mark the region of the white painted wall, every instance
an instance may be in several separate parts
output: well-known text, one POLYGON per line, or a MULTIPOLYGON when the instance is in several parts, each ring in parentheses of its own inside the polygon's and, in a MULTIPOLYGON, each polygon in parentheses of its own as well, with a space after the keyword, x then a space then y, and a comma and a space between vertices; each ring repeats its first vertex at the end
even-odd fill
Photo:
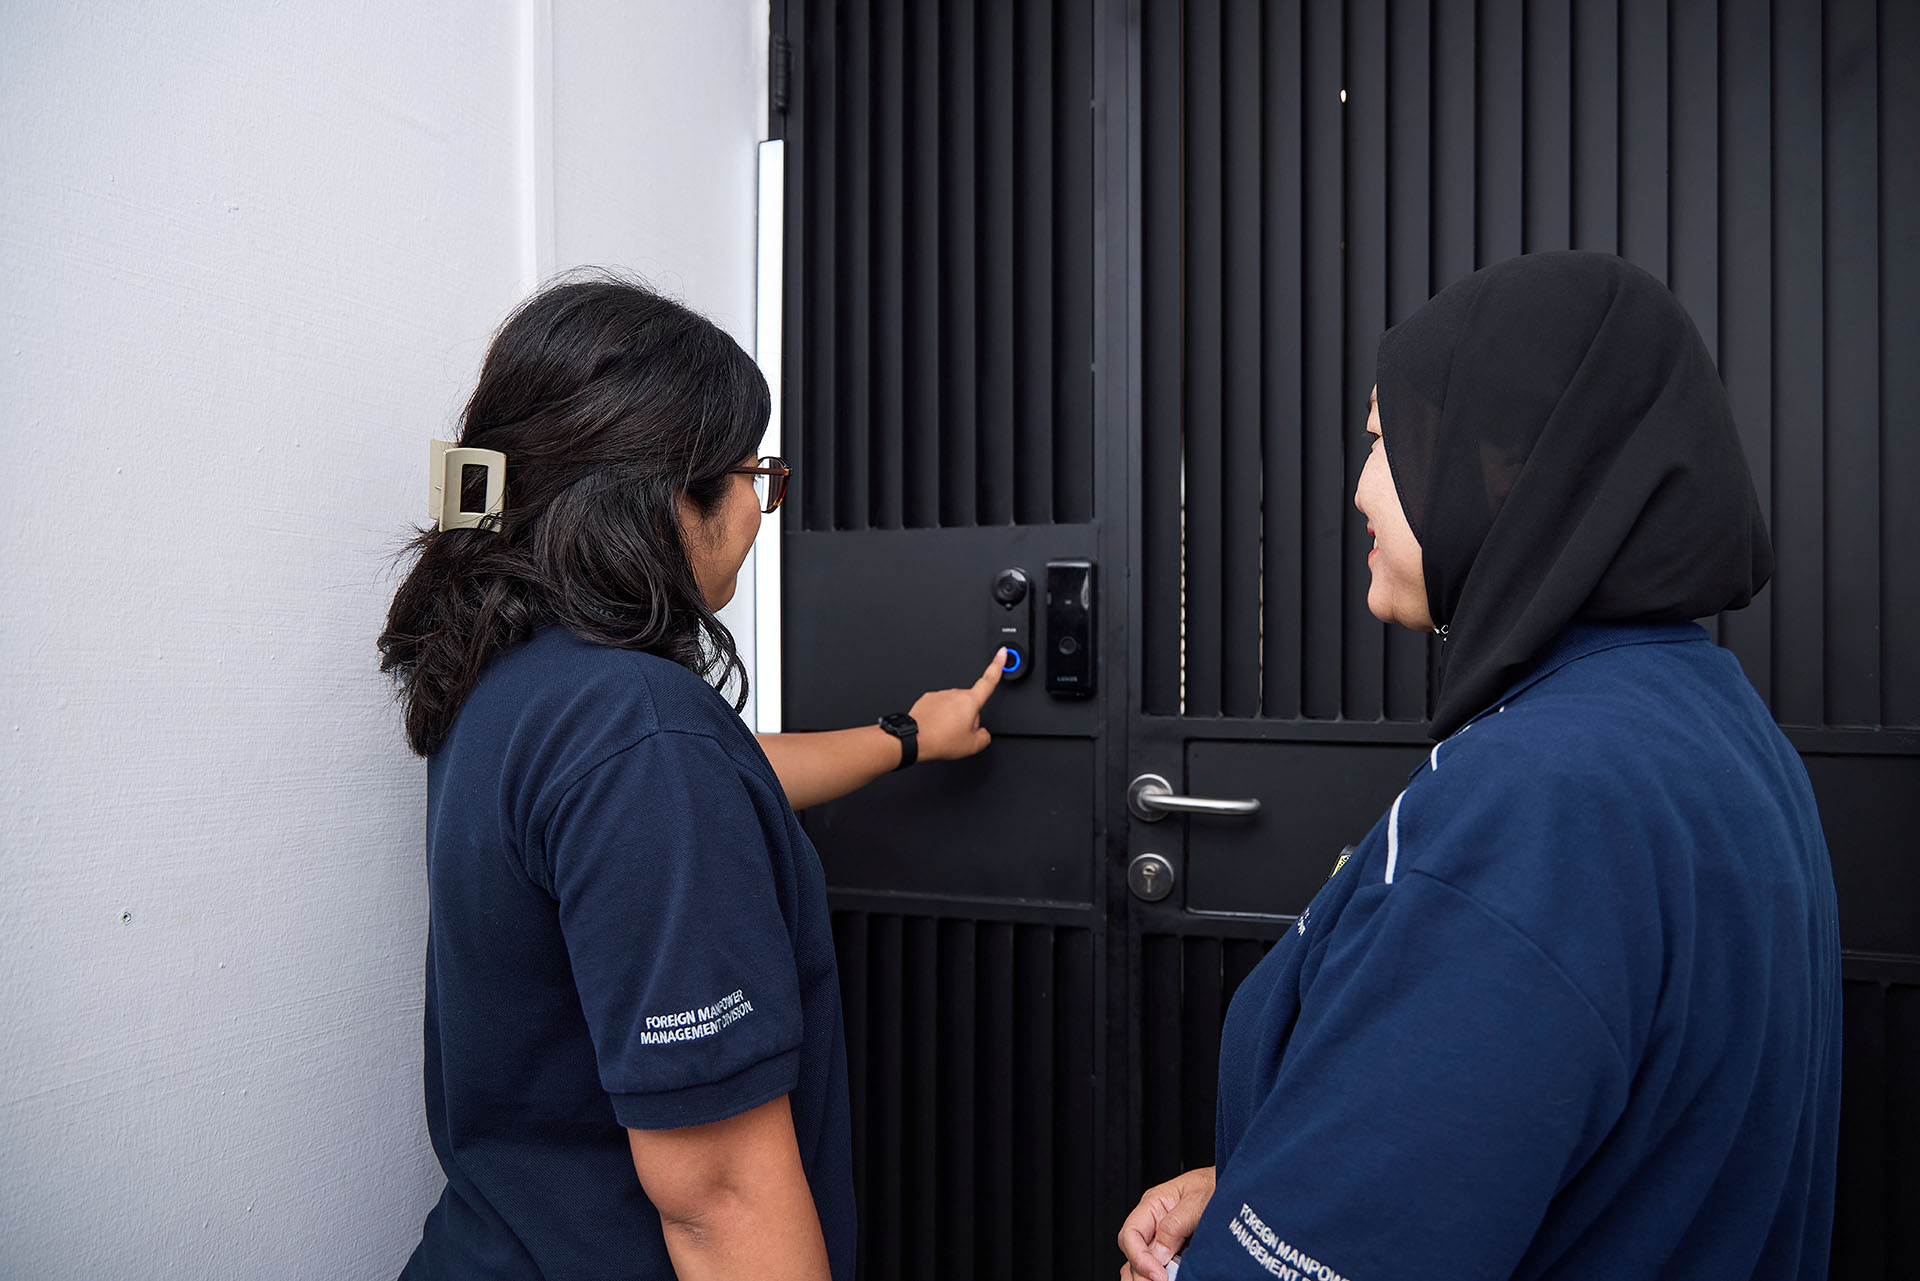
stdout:
POLYGON ((764 125, 766 5, 760 0, 597 4, 582 0, 420 0, 410 5, 77 0, 0 7, 0 552, 5 703, 0 778, 0 1277, 390 1278, 411 1248, 441 1179, 426 1143, 420 1100, 423 768, 405 750, 372 645, 393 583, 389 561, 423 504, 425 440, 450 430, 495 323, 550 268, 588 260, 639 269, 752 342, 754 144, 764 125))
MULTIPOLYGON (((552 32, 553 80, 551 168, 555 255, 561 264, 594 263, 631 271, 710 316, 751 354, 755 353, 757 144, 765 128, 769 6, 766 0, 648 0, 555 0, 552 32)), ((735 602, 722 612, 751 674, 754 666, 754 556, 739 576, 735 602)), ((754 723, 755 709, 750 680, 747 720, 754 723)))

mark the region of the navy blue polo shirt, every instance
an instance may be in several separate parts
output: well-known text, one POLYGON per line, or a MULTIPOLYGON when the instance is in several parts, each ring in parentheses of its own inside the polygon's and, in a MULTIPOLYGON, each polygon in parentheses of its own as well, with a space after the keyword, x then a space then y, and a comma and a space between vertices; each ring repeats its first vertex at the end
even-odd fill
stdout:
POLYGON ((1220 1278, 1824 1278, 1832 1221, 1840 1074, 1839 935, 1830 866, 1806 772, 1733 658, 1695 626, 1575 628, 1527 680, 1436 748, 1389 811, 1234 996, 1223 1034, 1217 1120, 1218 1187, 1186 1254, 1180 1281, 1220 1278))
POLYGON ((404 1277, 433 1279, 671 1277, 658 1216, 636 1178, 626 1132, 714 1123, 786 1094, 835 1279, 852 1281, 855 1233, 846 1060, 823 870, 755 739, 724 699, 689 670, 651 655, 593 645, 552 627, 491 662, 428 768, 428 871, 431 912, 426 973, 425 1084, 429 1133, 448 1180, 404 1277))

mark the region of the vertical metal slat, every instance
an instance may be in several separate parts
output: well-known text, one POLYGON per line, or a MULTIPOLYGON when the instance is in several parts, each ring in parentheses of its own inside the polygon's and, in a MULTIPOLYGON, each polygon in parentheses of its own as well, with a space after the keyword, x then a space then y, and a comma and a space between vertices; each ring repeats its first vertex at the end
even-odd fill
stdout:
POLYGON ((1222 389, 1222 337, 1227 325, 1222 296, 1226 260, 1222 247, 1223 123, 1220 12, 1216 4, 1197 4, 1188 10, 1182 70, 1184 171, 1183 175, 1185 264, 1182 421, 1184 445, 1182 536, 1185 593, 1185 713, 1200 716, 1218 715, 1222 709, 1223 586, 1220 561, 1227 534, 1223 526, 1222 389))
MULTIPOLYGON (((840 974, 851 1108, 852 1152, 857 1205, 863 1205, 873 1171, 867 1146, 869 1089, 870 1027, 867 977, 871 966, 868 944, 869 920, 863 913, 840 912, 832 916, 835 951, 840 974)), ((868 1248, 866 1213, 861 1215, 859 1249, 863 1256, 868 1248)))
MULTIPOLYGON (((1014 1222, 1012 1166, 1024 1154, 1024 1136, 1015 1136, 1010 1103, 1017 1075, 1013 1029, 1013 925, 991 921, 979 929, 979 986, 984 995, 976 1010, 975 1043, 978 1062, 977 1095, 986 1105, 976 1109, 977 1161, 975 1191, 980 1222, 1008 1226, 1014 1222)), ((978 1241, 980 1276, 1012 1276, 1019 1271, 1010 1231, 983 1233, 978 1241)))
POLYGON ((1826 11, 1825 74, 1824 338, 1827 356, 1824 413, 1826 433, 1826 526, 1821 540, 1831 572, 1824 598, 1826 693, 1822 719, 1824 724, 1872 726, 1880 723, 1881 527, 1877 490, 1860 482, 1880 469, 1881 372, 1879 366, 1880 285, 1878 160, 1877 9, 1874 0, 1827 0, 1826 11))
POLYGON ((1578 51, 1572 70, 1572 248, 1613 253, 1619 252, 1619 29, 1618 0, 1588 0, 1574 9, 1573 47, 1578 51))
MULTIPOLYGON (((1340 494, 1350 500, 1368 452, 1364 430, 1368 392, 1373 383, 1379 335, 1386 326, 1388 238, 1387 42, 1385 0, 1353 0, 1349 5, 1343 112, 1346 155, 1344 159, 1346 290, 1340 394, 1334 414, 1323 422, 1308 422, 1305 429, 1339 444, 1343 467, 1340 494)), ((1341 707, 1346 718, 1378 720, 1384 713, 1386 628, 1369 613, 1365 520, 1348 502, 1342 504, 1343 524, 1339 568, 1342 585, 1343 661, 1341 707)))
MULTIPOLYGON (((1054 1022, 1056 1072, 1052 1076, 1055 1123, 1052 1141, 1063 1159, 1057 1164, 1052 1189, 1052 1202, 1057 1229, 1052 1235, 1054 1274, 1062 1277, 1080 1272, 1089 1251, 1105 1244, 1107 1227, 1095 1219, 1093 1176, 1111 1158, 1096 1143, 1095 1104, 1101 1083, 1109 1077, 1094 1058, 1094 943, 1089 930, 1060 930, 1055 937, 1053 980, 1060 1014, 1054 1022), (1077 1169, 1072 1162, 1078 1153, 1090 1157, 1087 1168, 1077 1169)), ((1090 1257, 1104 1258, 1104 1251, 1090 1257)))
POLYGON ((1031 3, 1019 6, 1013 53, 1016 224, 1013 231, 1014 304, 1007 328, 1012 342, 1013 365, 1012 476, 1013 521, 1026 524, 1052 520, 1053 470, 1054 299, 1053 120, 1054 30, 1052 4, 1031 3))
POLYGON ((1155 934, 1139 940, 1141 1011, 1138 1020, 1139 1118, 1142 1186, 1151 1186, 1179 1172, 1182 1148, 1181 1111, 1184 1084, 1179 1043, 1181 1023, 1182 975, 1181 938, 1155 934))
POLYGON ((1621 0, 1620 167, 1620 253, 1663 280, 1670 280, 1668 221, 1669 116, 1668 22, 1666 0, 1621 0))
POLYGON ((1147 176, 1141 184, 1142 412, 1142 457, 1140 461, 1140 510, 1143 590, 1141 636, 1144 711, 1157 715, 1179 712, 1181 664, 1180 502, 1181 342, 1181 58, 1182 32, 1177 5, 1161 4, 1144 8, 1141 46, 1143 118, 1140 122, 1142 166, 1147 176))
POLYGON ((1882 559, 1881 652, 1881 724, 1920 727, 1920 665, 1911 658, 1920 651, 1920 544, 1920 506, 1911 501, 1911 484, 1920 474, 1920 432, 1912 431, 1912 407, 1920 404, 1920 365, 1911 356, 1920 350, 1920 237, 1913 233, 1914 211, 1920 207, 1920 78, 1912 70, 1920 60, 1920 5, 1891 3, 1881 9, 1879 144, 1880 168, 1879 215, 1881 326, 1879 337, 1881 546, 1896 551, 1882 559))
POLYGON ((842 53, 847 111, 841 123, 845 143, 839 179, 844 193, 840 267, 834 278, 836 313, 844 326, 845 342, 836 365, 839 412, 827 425, 838 435, 833 520, 834 529, 865 529, 869 523, 869 431, 872 418, 874 346, 873 305, 873 65, 869 6, 854 4, 843 7, 847 32, 842 53))
POLYGON ((867 1178, 859 1215, 863 1254, 871 1276, 903 1276, 910 1242, 902 1230, 903 1204, 901 1178, 906 1156, 902 1141, 905 1119, 904 995, 901 968, 903 921, 898 915, 888 914, 871 917, 867 982, 870 1069, 866 1083, 867 1178))
POLYGON ((1525 44, 1523 74, 1525 104, 1520 123, 1523 136, 1523 252, 1534 252, 1572 247, 1572 88, 1575 75, 1569 6, 1549 0, 1526 0, 1523 22, 1525 44))
POLYGON ((1519 254, 1523 247, 1523 153, 1522 120, 1525 109, 1523 14, 1521 0, 1480 0, 1477 47, 1476 114, 1476 264, 1487 265, 1519 254))
POLYGON ((902 1041, 904 1111, 901 1141, 901 1226, 906 1267, 912 1269, 936 1227, 939 1202, 948 1191, 938 1148, 938 1117, 946 1101, 941 1097, 939 1067, 944 1049, 937 1002, 929 997, 938 992, 940 922, 928 917, 910 917, 903 922, 903 952, 897 967, 903 976, 902 1041))
POLYGON ((1330 718, 1341 715, 1341 679, 1346 643, 1342 625, 1342 550, 1350 509, 1345 492, 1345 442, 1326 426, 1340 422, 1343 395, 1344 271, 1344 191, 1341 86, 1343 29, 1339 10, 1308 3, 1303 6, 1303 32, 1304 236, 1305 271, 1304 416, 1300 427, 1305 541, 1303 558, 1304 712, 1311 717, 1330 718))
POLYGON ((1824 297, 1820 260, 1805 247, 1825 243, 1822 194, 1822 124, 1803 105, 1822 100, 1823 38, 1819 13, 1785 6, 1776 14, 1773 47, 1772 169, 1774 222, 1772 275, 1775 282, 1772 349, 1781 355, 1774 368, 1773 544, 1775 550, 1773 712, 1784 724, 1815 725, 1823 723, 1825 655, 1823 623, 1827 594, 1824 550, 1824 455, 1818 434, 1797 427, 1821 421, 1825 380, 1824 297))
POLYGON ((979 353, 980 402, 977 423, 977 521, 983 525, 1013 524, 1015 491, 1013 435, 1017 410, 1014 381, 1016 331, 1014 277, 1016 187, 1017 175, 1013 97, 1015 58, 1012 0, 978 0, 980 16, 976 54, 978 84, 975 101, 978 114, 975 168, 980 237, 977 285, 980 308, 976 317, 976 347, 979 353))
POLYGON ((1014 1215, 1010 1225, 1018 1258, 1028 1261, 1019 1271, 1048 1255, 1054 1228, 1051 1200, 1056 1176, 1052 1082, 1058 1070, 1054 1054, 1054 1024, 1060 1004, 1054 982, 1052 929, 1037 925, 1015 926, 1012 984, 1007 995, 1015 1013, 1014 1046, 1019 1067, 1016 1086, 1006 1101, 1011 1115, 1017 1153, 1009 1173, 1014 1192, 1014 1215))
MULTIPOLYGON (((1670 168, 1668 198, 1669 252, 1669 283, 1673 293, 1692 318, 1710 353, 1719 350, 1719 135, 1721 122, 1718 117, 1719 31, 1713 6, 1680 4, 1671 9, 1669 37, 1670 168)), ((1721 619, 1706 621, 1716 639, 1721 639, 1721 619)))
MULTIPOLYGON (((1920 1104, 1910 1086, 1910 1078, 1898 1072, 1891 1076, 1886 1102, 1888 1128, 1885 1203, 1898 1217, 1893 1220, 1889 1254, 1900 1266, 1920 1257, 1920 1221, 1909 1209, 1920 1202, 1920 1104)), ((1884 991, 1886 1042, 1889 1061, 1910 1072, 1913 1064, 1920 1063, 1920 985, 1888 985, 1884 991)))
POLYGON ((1910 1217, 1910 1211, 1889 1205, 1885 1197, 1872 1194, 1888 1164, 1892 1136, 1888 1113, 1892 1089, 1887 1041, 1886 988, 1878 982, 1843 983, 1842 1093, 1847 1105, 1841 1109, 1839 1145, 1852 1159, 1840 1163, 1837 1181, 1830 1276, 1869 1278, 1892 1277, 1889 1241, 1895 1216, 1910 1217))
POLYGON ((868 432, 867 507, 855 513, 864 525, 895 530, 903 524, 905 414, 904 409, 906 234, 907 117, 905 16, 901 9, 884 4, 874 6, 871 38, 873 123, 871 327, 872 341, 871 380, 872 394, 868 432))
POLYGON ((941 201, 947 220, 940 237, 942 290, 941 329, 944 341, 940 383, 944 422, 940 454, 941 526, 970 526, 975 524, 977 496, 976 434, 979 412, 976 343, 978 331, 975 101, 978 71, 973 0, 950 0, 942 9, 941 45, 942 65, 952 73, 945 93, 941 94, 941 201))
POLYGON ((1093 40, 1094 12, 1092 0, 1055 0, 1056 22, 1053 124, 1055 139, 1051 177, 1053 185, 1053 338, 1057 355, 1053 363, 1053 519, 1062 523, 1084 523, 1094 517, 1093 340, 1094 272, 1093 167, 1093 40))
POLYGON ((1223 327, 1224 364, 1221 585, 1221 710, 1229 716, 1252 717, 1260 712, 1262 497, 1262 265, 1265 254, 1261 209, 1263 193, 1260 135, 1261 48, 1259 0, 1229 0, 1221 27, 1224 154, 1233 160, 1223 166, 1222 243, 1232 268, 1224 271, 1223 327))
MULTIPOLYGON (((1429 53, 1431 32, 1428 0, 1394 0, 1388 5, 1386 24, 1386 195, 1386 326, 1391 326, 1420 308, 1435 290, 1429 233, 1433 174, 1428 115, 1432 94, 1429 53)), ((1383 712, 1388 720, 1417 721, 1427 718, 1429 695, 1429 639, 1398 627, 1385 628, 1386 678, 1383 712)), ((1377 344, 1362 354, 1369 388, 1377 371, 1377 344)), ((1350 439, 1364 432, 1363 423, 1352 427, 1350 439)), ((1356 405, 1355 416, 1365 411, 1356 405)))
POLYGON ((1221 941, 1211 937, 1190 937, 1184 940, 1179 1048, 1184 1084, 1180 1102, 1181 1169, 1189 1169, 1214 1164, 1214 1127, 1221 1024, 1224 1011, 1222 995, 1221 941))
POLYGON ((1720 53, 1718 24, 1712 5, 1677 5, 1673 11, 1669 53, 1670 137, 1669 222, 1671 238, 1669 280, 1673 293, 1694 321, 1711 353, 1719 350, 1719 182, 1721 121, 1718 114, 1720 53))
POLYGON ((1430 151, 1433 156, 1430 241, 1433 272, 1432 293, 1468 275, 1481 265, 1476 258, 1475 175, 1477 152, 1475 83, 1478 74, 1473 13, 1467 6, 1436 6, 1432 14, 1430 151))
POLYGON ((1263 7, 1262 66, 1263 271, 1262 372, 1263 499, 1262 712, 1269 717, 1294 718, 1303 712, 1304 538, 1301 426, 1304 401, 1303 352, 1306 326, 1304 278, 1302 102, 1300 93, 1302 38, 1300 0, 1278 0, 1263 7))
POLYGON ((910 252, 904 265, 906 286, 903 302, 903 462, 902 525, 924 529, 941 523, 941 443, 948 425, 948 408, 941 393, 944 361, 943 299, 947 284, 941 269, 948 195, 942 184, 944 148, 939 111, 949 69, 943 51, 937 5, 906 5, 905 25, 909 64, 905 87, 908 142, 903 162, 909 168, 904 196, 910 252))
POLYGON ((972 1048, 978 1010, 978 959, 976 923, 969 921, 941 922, 938 991, 943 1046, 937 1071, 942 1104, 938 1120, 940 1161, 944 1173, 935 1218, 939 1276, 945 1281, 971 1281, 978 1275, 975 1250, 979 1224, 974 1188, 978 1159, 974 1118, 980 1103, 972 1048))
MULTIPOLYGON (((1718 363, 1763 511, 1771 508, 1773 450, 1771 313, 1775 304, 1772 274, 1773 211, 1771 205, 1771 14, 1759 6, 1726 5, 1721 33, 1719 246, 1720 250, 1718 363)), ((1771 592, 1767 590, 1749 608, 1723 617, 1720 640, 1739 656, 1751 681, 1769 703, 1772 697, 1771 592)))

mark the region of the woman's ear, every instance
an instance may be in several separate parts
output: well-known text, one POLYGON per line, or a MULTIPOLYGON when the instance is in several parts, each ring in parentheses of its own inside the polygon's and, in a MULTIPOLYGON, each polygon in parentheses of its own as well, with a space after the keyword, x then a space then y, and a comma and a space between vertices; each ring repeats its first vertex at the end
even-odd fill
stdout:
POLYGON ((712 541, 708 518, 700 509, 697 503, 683 490, 676 495, 676 500, 682 539, 688 545, 703 545, 712 541))

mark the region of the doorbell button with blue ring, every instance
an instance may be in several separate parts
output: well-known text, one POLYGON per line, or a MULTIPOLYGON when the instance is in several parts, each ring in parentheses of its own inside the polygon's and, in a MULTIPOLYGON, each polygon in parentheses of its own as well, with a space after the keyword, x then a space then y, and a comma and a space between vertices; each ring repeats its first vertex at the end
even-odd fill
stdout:
POLYGON ((982 601, 989 652, 1003 648, 1008 652, 1000 664, 1000 680, 1017 684, 1026 678, 1029 667, 1027 656, 1032 649, 1032 618, 1035 593, 1032 589, 1032 581, 1024 569, 1014 566, 998 570, 986 586, 986 600, 982 601))

